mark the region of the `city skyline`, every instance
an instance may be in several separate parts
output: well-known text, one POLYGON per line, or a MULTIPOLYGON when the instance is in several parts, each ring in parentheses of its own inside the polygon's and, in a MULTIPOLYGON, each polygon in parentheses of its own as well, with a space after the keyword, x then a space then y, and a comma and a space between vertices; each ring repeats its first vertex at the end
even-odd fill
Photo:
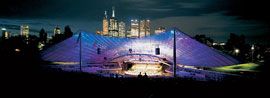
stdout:
POLYGON ((53 94, 81 96, 94 96, 114 98, 125 97, 148 98, 164 97, 168 98, 177 96, 182 97, 203 97, 216 96, 225 97, 268 96, 262 93, 267 89, 270 57, 270 16, 267 11, 270 7, 267 0, 150 0, 2 0, 0 8, 0 61, 4 74, 3 79, 3 83, 8 88, 3 90, 13 93, 7 96, 16 94, 18 91, 22 95, 48 95, 53 94))
MULTIPOLYGON (((0 22, 1 26, 19 26, 27 23, 30 27, 30 32, 38 31, 42 28, 51 33, 57 24, 62 28, 66 25, 70 25, 73 31, 83 30, 95 33, 96 29, 102 30, 102 18, 105 10, 111 9, 112 5, 116 7, 118 17, 125 22, 129 21, 132 19, 150 19, 153 25, 151 29, 153 30, 161 26, 168 28, 174 26, 180 28, 191 35, 204 34, 220 41, 226 41, 230 33, 242 34, 246 36, 249 40, 265 38, 269 31, 267 21, 268 23, 267 15, 256 11, 261 10, 265 7, 262 2, 254 3, 256 5, 262 4, 261 7, 246 8, 245 6, 252 5, 249 0, 245 2, 241 2, 241 0, 227 1, 221 5, 222 0, 212 1, 214 0, 207 0, 179 1, 171 0, 167 1, 155 0, 143 0, 135 1, 125 0, 97 1, 86 1, 80 0, 76 3, 74 3, 70 0, 61 1, 49 1, 51 0, 37 2, 32 0, 26 0, 25 2, 21 2, 21 6, 16 6, 10 1, 0 9, 4 11, 0 16, 0 22), (60 5, 70 5, 75 6, 66 8, 60 7, 60 5), (41 7, 34 10, 30 9, 27 5, 35 7, 41 7), (10 11, 10 8, 13 8, 17 10, 10 11), (244 11, 243 9, 246 9, 250 11, 244 11), (49 5, 53 7, 48 8, 49 5)), ((17 0, 10 0, 16 2, 20 2, 17 0)), ((111 11, 107 14, 110 15, 111 11)))

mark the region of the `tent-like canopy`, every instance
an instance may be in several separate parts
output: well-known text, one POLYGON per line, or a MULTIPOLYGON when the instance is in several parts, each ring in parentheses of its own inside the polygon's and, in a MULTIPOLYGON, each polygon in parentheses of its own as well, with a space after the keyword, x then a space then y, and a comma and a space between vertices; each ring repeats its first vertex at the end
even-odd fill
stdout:
POLYGON ((42 57, 45 61, 58 62, 79 62, 80 46, 80 41, 82 41, 82 63, 95 63, 100 64, 124 57, 130 57, 130 59, 139 59, 138 56, 129 56, 134 54, 139 55, 147 55, 147 57, 156 59, 157 58, 165 58, 172 62, 173 60, 173 34, 176 30, 176 41, 177 63, 183 65, 196 66, 207 67, 211 67, 231 65, 239 63, 238 61, 231 57, 219 51, 209 47, 191 38, 191 37, 177 29, 171 29, 162 34, 150 36, 143 38, 131 39, 133 38, 120 38, 103 36, 92 33, 83 32, 72 37, 60 43, 53 46, 42 53, 42 57), (157 56, 156 52, 157 47, 160 51, 160 54, 157 56))

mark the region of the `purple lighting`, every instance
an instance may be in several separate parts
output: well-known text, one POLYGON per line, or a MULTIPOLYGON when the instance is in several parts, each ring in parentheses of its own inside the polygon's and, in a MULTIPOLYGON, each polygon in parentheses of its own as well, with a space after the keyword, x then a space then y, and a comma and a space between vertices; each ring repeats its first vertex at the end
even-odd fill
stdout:
MULTIPOLYGON (((173 61, 173 34, 168 29, 167 33, 163 33, 158 35, 149 36, 144 38, 137 39, 123 38, 108 37, 84 32, 82 34, 82 61, 84 66, 89 63, 94 64, 101 64, 111 62, 122 62, 131 59, 135 59, 139 60, 141 56, 140 55, 141 53, 143 59, 154 58, 152 59, 164 58, 171 62, 173 61), (156 55, 156 47, 158 46, 160 50, 158 55, 156 55), (131 55, 136 54, 136 57, 131 55)), ((222 66, 231 65, 239 63, 238 61, 231 57, 217 50, 211 48, 205 45, 198 42, 179 30, 176 30, 176 41, 177 45, 176 50, 177 64, 193 66, 210 67, 222 66)), ((58 62, 79 62, 79 45, 77 42, 79 35, 74 36, 48 49, 42 53, 42 57, 45 61, 58 62)))

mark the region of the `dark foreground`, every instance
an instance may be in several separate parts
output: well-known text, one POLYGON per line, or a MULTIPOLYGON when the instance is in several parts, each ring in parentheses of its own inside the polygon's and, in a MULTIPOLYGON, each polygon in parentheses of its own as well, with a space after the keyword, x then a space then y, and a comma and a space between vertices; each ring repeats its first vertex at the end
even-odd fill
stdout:
POLYGON ((228 97, 237 96, 242 97, 246 96, 248 97, 253 96, 258 98, 268 94, 265 93, 268 84, 265 78, 266 73, 259 73, 255 79, 245 78, 229 78, 225 80, 217 82, 218 81, 196 81, 191 79, 173 78, 144 79, 132 78, 106 78, 94 75, 83 73, 76 73, 64 72, 60 70, 47 68, 38 63, 19 63, 14 62, 9 65, 17 64, 12 67, 7 67, 4 69, 2 69, 5 74, 3 81, 4 92, 8 91, 8 96, 14 96, 18 95, 23 96, 31 96, 42 97, 46 96, 51 97, 61 96, 76 97, 83 96, 91 98, 98 98, 102 97, 113 98, 151 98, 162 97, 166 98, 197 97, 228 97))
POLYGON ((1 79, 1 93, 5 94, 9 97, 15 96, 26 97, 24 96, 45 97, 75 97, 84 96, 87 98, 99 98, 103 97, 110 98, 154 98, 158 97, 169 98, 201 97, 217 97, 215 98, 224 97, 230 98, 233 97, 250 97, 259 98, 263 96, 268 95, 267 90, 269 83, 267 79, 268 71, 269 60, 267 59, 265 64, 263 64, 261 70, 263 71, 254 76, 257 78, 228 78, 222 81, 217 82, 215 81, 196 81, 191 79, 175 78, 163 79, 165 78, 153 79, 122 78, 114 79, 116 78, 106 78, 94 75, 83 73, 74 73, 64 72, 60 70, 48 68, 48 67, 41 63, 42 62, 39 55, 33 55, 33 51, 30 51, 24 54, 30 54, 28 55, 19 55, 7 53, 8 55, 1 54, 1 65, 1 71, 3 76, 1 79))

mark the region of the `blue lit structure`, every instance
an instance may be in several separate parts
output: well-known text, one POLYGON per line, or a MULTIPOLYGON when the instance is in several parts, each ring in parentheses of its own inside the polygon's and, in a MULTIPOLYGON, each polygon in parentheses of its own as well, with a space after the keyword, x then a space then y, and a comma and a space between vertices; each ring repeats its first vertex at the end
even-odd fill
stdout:
MULTIPOLYGON (((99 35, 92 33, 81 32, 82 50, 82 59, 83 65, 92 64, 102 64, 112 62, 121 62, 132 59, 136 60, 143 59, 150 60, 154 60, 165 59, 173 63, 173 35, 172 30, 167 30, 166 33, 150 36, 143 38, 134 39, 130 38, 124 38, 108 37, 99 35), (157 49, 159 53, 156 53, 157 49)), ((231 57, 219 51, 209 47, 191 38, 191 37, 177 29, 176 32, 176 43, 177 45, 176 50, 177 64, 192 66, 205 67, 213 67, 231 65, 239 63, 238 61, 231 57)), ((48 49, 42 53, 42 57, 45 61, 58 62, 79 62, 79 54, 80 44, 77 40, 80 34, 78 34, 48 49)))

